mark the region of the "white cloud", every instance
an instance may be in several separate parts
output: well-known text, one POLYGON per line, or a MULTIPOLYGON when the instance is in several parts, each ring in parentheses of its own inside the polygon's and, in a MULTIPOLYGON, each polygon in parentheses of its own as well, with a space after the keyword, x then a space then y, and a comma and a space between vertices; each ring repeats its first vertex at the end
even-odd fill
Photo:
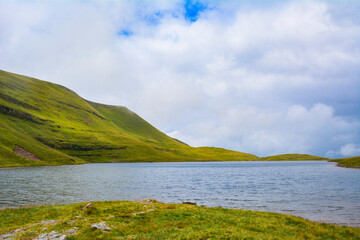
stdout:
POLYGON ((350 4, 314 1, 299 1, 272 2, 261 6, 244 1, 234 2, 225 1, 209 2, 211 9, 201 13, 198 21, 190 23, 183 18, 182 1, 165 1, 145 2, 125 1, 0 1, 0 68, 62 84, 74 90, 87 99, 112 104, 125 105, 162 130, 192 145, 214 145, 261 155, 290 152, 300 152, 323 155, 340 148, 354 142, 360 135, 359 113, 355 103, 360 101, 359 93, 360 55, 360 24, 354 16, 348 16, 350 4), (125 29, 130 35, 120 35, 125 29))
POLYGON ((348 157, 351 156, 359 156, 360 154, 360 145, 358 144, 348 143, 350 144, 347 144, 341 147, 340 151, 341 155, 348 157))

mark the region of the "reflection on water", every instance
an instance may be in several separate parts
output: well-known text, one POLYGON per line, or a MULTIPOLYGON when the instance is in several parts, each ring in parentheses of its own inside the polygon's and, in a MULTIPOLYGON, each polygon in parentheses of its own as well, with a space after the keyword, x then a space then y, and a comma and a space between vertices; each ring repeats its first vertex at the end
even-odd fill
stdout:
POLYGON ((8 207, 33 204, 44 204, 82 202, 100 200, 132 200, 150 198, 156 199, 160 201, 178 203, 182 201, 194 201, 201 205, 248 209, 278 212, 301 216, 311 220, 360 227, 360 170, 336 167, 334 163, 314 161, 310 162, 242 162, 178 163, 123 163, 93 164, 73 166, 38 167, 0 170, 0 207, 8 207))

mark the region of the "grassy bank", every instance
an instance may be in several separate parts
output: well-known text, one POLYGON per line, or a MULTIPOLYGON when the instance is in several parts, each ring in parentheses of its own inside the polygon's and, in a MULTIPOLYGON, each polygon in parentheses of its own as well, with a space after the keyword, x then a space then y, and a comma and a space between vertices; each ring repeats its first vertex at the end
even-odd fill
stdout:
POLYGON ((101 202, 94 202, 91 207, 85 208, 85 203, 65 205, 42 206, 38 207, 9 209, 0 210, 0 235, 9 234, 16 239, 33 239, 42 234, 46 234, 55 231, 60 235, 64 234, 69 239, 360 239, 360 229, 336 226, 329 224, 316 223, 296 217, 273 213, 215 208, 208 208, 184 204, 164 204, 150 199, 137 202, 125 201, 101 202), (103 230, 91 226, 96 223, 103 223, 111 229, 103 230))
POLYGON ((338 166, 344 167, 355 168, 360 168, 360 156, 358 156, 356 157, 343 158, 330 160, 333 162, 338 162, 338 166))

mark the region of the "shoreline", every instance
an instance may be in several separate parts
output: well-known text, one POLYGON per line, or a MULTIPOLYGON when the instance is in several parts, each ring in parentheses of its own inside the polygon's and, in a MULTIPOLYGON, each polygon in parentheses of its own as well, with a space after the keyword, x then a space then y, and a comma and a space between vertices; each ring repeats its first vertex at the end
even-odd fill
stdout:
POLYGON ((349 168, 356 169, 360 169, 360 167, 353 167, 343 166, 339 165, 339 162, 337 162, 332 159, 329 159, 325 160, 249 160, 245 161, 233 160, 226 161, 222 160, 218 160, 190 161, 145 161, 141 162, 137 161, 132 161, 126 162, 128 161, 110 162, 99 162, 83 163, 73 164, 53 165, 41 165, 21 166, 16 166, 0 167, 0 170, 23 168, 44 167, 65 166, 76 166, 90 164, 104 164, 121 163, 119 164, 126 163, 177 163, 187 163, 208 162, 287 162, 285 161, 292 162, 298 162, 305 161, 303 162, 316 161, 324 161, 337 163, 337 167, 349 168))

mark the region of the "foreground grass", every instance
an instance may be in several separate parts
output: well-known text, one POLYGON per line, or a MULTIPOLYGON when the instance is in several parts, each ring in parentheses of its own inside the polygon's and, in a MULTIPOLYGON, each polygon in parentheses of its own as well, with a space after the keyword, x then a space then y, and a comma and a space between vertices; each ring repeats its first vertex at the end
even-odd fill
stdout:
POLYGON ((86 203, 33 207, 27 208, 5 209, 0 211, 0 235, 19 229, 16 233, 15 239, 34 239, 40 234, 55 231, 67 235, 67 239, 360 239, 360 229, 312 222, 297 217, 273 213, 217 208, 208 208, 191 205, 179 204, 164 204, 150 199, 137 202, 126 201, 96 202, 92 203, 92 207, 83 209, 86 203), (91 228, 91 224, 103 222, 112 230, 106 231, 91 228), (66 232, 72 229, 76 229, 74 236, 66 232), (49 223, 41 222, 46 220, 58 220, 49 223))

